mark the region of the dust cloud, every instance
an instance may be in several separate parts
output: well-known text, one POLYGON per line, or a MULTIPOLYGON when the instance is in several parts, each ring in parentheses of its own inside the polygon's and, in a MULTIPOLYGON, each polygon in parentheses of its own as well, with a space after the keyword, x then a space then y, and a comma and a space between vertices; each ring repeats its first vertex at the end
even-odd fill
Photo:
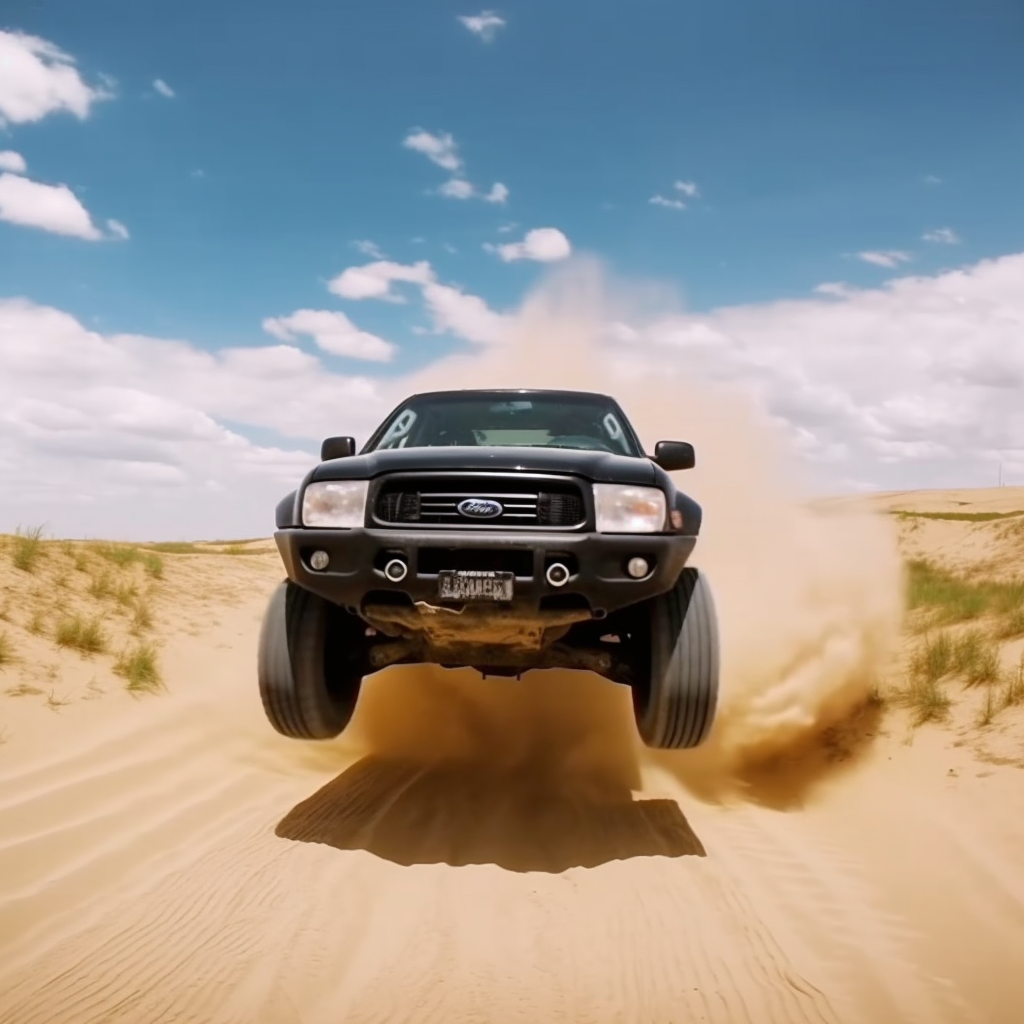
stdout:
MULTIPOLYGON (((793 751, 863 707, 877 676, 885 671, 900 638, 903 572, 894 532, 884 518, 850 510, 815 512, 809 504, 791 444, 749 392, 699 375, 684 351, 645 343, 627 331, 609 332, 607 325, 627 315, 637 323, 636 295, 615 295, 599 265, 585 262, 559 271, 540 286, 510 321, 504 341, 481 352, 450 357, 401 382, 402 394, 437 388, 484 387, 562 387, 598 390, 617 397, 651 452, 657 439, 690 440, 697 449, 697 467, 675 478, 705 509, 702 531, 693 560, 709 577, 719 614, 722 646, 722 690, 716 726, 704 749, 664 756, 700 766, 701 776, 738 777, 749 765, 793 751)), ((482 764, 542 765, 554 773, 636 787, 642 751, 636 749, 628 690, 578 673, 534 672, 518 682, 430 668, 394 670, 370 681, 354 728, 374 751, 405 756, 469 758, 482 764)))

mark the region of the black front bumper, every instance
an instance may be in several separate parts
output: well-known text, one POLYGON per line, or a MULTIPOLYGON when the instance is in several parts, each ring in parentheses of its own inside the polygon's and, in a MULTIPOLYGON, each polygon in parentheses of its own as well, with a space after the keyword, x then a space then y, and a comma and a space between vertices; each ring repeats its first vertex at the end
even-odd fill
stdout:
POLYGON ((514 606, 523 609, 586 607, 599 616, 667 592, 675 584, 696 543, 696 536, 659 534, 627 535, 551 532, 502 532, 478 530, 353 529, 349 530, 291 528, 278 530, 274 535, 289 579, 337 604, 358 612, 366 603, 385 601, 438 603, 438 570, 443 569, 492 569, 513 571, 515 576, 514 606), (546 568, 555 561, 568 565, 572 575, 561 588, 546 582, 546 568), (382 570, 389 560, 396 557, 406 560, 409 572, 401 582, 390 581, 382 570), (629 559, 642 556, 652 566, 647 576, 634 580, 625 570, 629 559), (311 567, 310 556, 317 550, 329 555, 328 567, 318 572, 311 567))

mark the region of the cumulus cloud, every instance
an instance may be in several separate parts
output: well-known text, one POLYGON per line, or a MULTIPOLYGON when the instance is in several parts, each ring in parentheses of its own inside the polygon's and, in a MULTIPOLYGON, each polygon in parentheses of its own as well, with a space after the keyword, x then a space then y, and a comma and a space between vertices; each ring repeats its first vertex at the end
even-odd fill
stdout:
POLYGON ((683 210, 687 208, 687 204, 683 201, 678 199, 665 197, 657 193, 648 200, 650 204, 678 210, 683 210))
POLYGON ((268 318, 263 321, 263 329, 283 342, 293 342, 298 334, 312 337, 319 348, 334 355, 372 361, 387 362, 393 359, 396 349, 394 345, 377 336, 359 329, 342 312, 305 309, 300 309, 286 317, 268 318))
POLYGON ((108 219, 107 224, 108 229, 112 237, 121 240, 127 240, 130 236, 127 227, 122 223, 115 219, 108 219))
POLYGON ((428 261, 420 261, 410 266, 384 260, 378 260, 366 265, 347 268, 329 282, 328 287, 331 292, 343 298, 352 300, 373 299, 402 303, 406 300, 391 289, 392 283, 399 282, 423 285, 434 280, 434 273, 428 261))
POLYGON ((477 198, 489 203, 504 204, 507 200, 510 194, 507 186, 500 182, 494 183, 488 193, 479 192, 473 184, 465 179, 456 177, 448 180, 439 189, 439 193, 447 198, 462 200, 477 198))
POLYGON ((487 10, 477 15, 465 16, 459 16, 458 20, 464 27, 483 41, 488 43, 492 41, 500 29, 506 26, 506 20, 493 11, 487 10))
POLYGON ((67 185, 48 185, 11 173, 0 173, 0 219, 16 225, 36 228, 54 233, 96 241, 103 237, 102 233, 93 223, 89 213, 67 185))
POLYGON ((695 198, 698 194, 698 187, 696 183, 692 181, 686 181, 678 180, 674 183, 674 187, 685 195, 690 198, 695 198))
POLYGON ((464 179, 456 178, 452 178, 443 184, 439 190, 440 194, 448 198, 463 200, 471 198, 474 194, 474 188, 472 184, 464 179))
POLYGON ((487 244, 483 247, 489 251, 496 252, 503 261, 508 262, 524 259, 542 262, 554 262, 568 258, 572 252, 571 244, 568 239, 560 230, 553 228, 539 228, 528 231, 522 241, 495 246, 487 244))
POLYGON ((460 170, 462 166, 462 161, 458 154, 456 143, 452 135, 446 132, 436 134, 420 129, 416 129, 408 134, 402 144, 408 148, 424 155, 434 163, 446 170, 454 172, 460 170))
POLYGON ((464 292, 454 287, 431 281, 422 288, 422 297, 432 317, 434 330, 440 333, 448 333, 478 344, 491 345, 501 340, 509 322, 507 317, 492 310, 482 298, 464 292))
POLYGON ((404 298, 392 289, 393 283, 407 283, 418 287, 435 332, 446 333, 479 344, 490 344, 500 339, 506 322, 506 317, 492 310, 483 299, 438 281, 436 273, 428 260, 406 265, 385 261, 378 261, 361 266, 348 268, 329 282, 328 288, 335 294, 350 300, 376 299, 391 302, 406 302, 404 298))
POLYGON ((176 94, 174 90, 162 79, 158 78, 153 81, 153 87, 157 93, 166 98, 174 98, 176 94))
POLYGON ((885 251, 864 251, 857 253, 857 257, 863 261, 878 266, 888 268, 895 268, 901 263, 909 262, 911 258, 907 252, 893 250, 885 251))
MULTIPOLYGON (((95 333, 63 311, 20 300, 0 300, 0 460, 5 485, 0 499, 0 530, 45 520, 54 532, 136 536, 254 535, 271 531, 273 506, 313 463, 320 438, 337 432, 364 436, 399 398, 420 381, 419 376, 332 373, 316 355, 288 342, 301 328, 281 317, 279 343, 208 352, 181 340, 95 333), (245 438, 251 428, 261 443, 245 438)), ((991 484, 999 460, 1007 482, 1024 483, 1024 293, 1024 252, 932 276, 906 275, 869 289, 833 284, 804 299, 724 307, 705 313, 636 309, 626 301, 594 313, 602 345, 593 355, 634 374, 724 385, 752 396, 784 427, 820 490, 991 484)), ((518 314, 497 313, 480 298, 438 281, 428 264, 403 268, 396 263, 384 275, 384 292, 396 280, 413 281, 434 328, 474 340, 491 354, 514 334, 518 314)), ((568 358, 539 337, 535 348, 553 361, 568 358)), ((686 438, 686 409, 681 408, 677 434, 686 438)), ((496 383, 518 386, 511 374, 496 383)), ((481 352, 458 357, 470 364, 481 352)))
POLYGON ((941 228, 926 232, 922 236, 923 240, 936 243, 949 244, 958 244, 960 239, 956 233, 950 228, 941 228))
POLYGON ((384 260, 385 254, 375 242, 368 240, 356 240, 353 244, 354 248, 362 254, 376 260, 384 260))
POLYGON ((89 85, 82 77, 72 57, 47 40, 25 33, 0 30, 0 123, 7 122, 15 124, 34 122, 56 112, 68 112, 80 119, 85 119, 95 103, 111 97, 112 93, 108 87, 101 85, 89 85))
POLYGON ((509 189, 502 182, 495 182, 488 194, 484 197, 487 202, 502 204, 506 202, 509 196, 509 189))
POLYGON ((6 151, 0 151, 0 171, 5 171, 12 172, 16 174, 24 174, 28 168, 25 160, 19 153, 8 150, 6 151))

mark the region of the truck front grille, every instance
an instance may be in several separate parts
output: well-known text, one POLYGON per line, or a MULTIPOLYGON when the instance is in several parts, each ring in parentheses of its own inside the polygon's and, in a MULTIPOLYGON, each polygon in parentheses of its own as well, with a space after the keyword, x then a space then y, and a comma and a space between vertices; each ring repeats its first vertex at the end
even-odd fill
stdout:
POLYGON ((373 518, 377 524, 388 526, 412 525, 438 527, 484 529, 533 528, 568 529, 581 527, 586 522, 586 507, 581 489, 575 482, 559 479, 482 476, 434 476, 385 480, 374 501, 373 518), (477 503, 493 503, 498 513, 487 517, 475 516, 461 503, 475 499, 477 503))

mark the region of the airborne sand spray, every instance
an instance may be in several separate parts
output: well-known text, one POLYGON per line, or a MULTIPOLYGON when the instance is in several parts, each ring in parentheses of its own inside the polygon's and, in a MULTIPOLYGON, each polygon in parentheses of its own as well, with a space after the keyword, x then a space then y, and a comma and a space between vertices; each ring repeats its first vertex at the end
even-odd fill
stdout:
MULTIPOLYGON (((800 491, 798 470, 782 433, 748 393, 699 379, 683 350, 646 344, 607 328, 618 312, 598 268, 586 263, 561 270, 533 294, 511 321, 505 341, 480 353, 451 357, 402 382, 403 391, 472 387, 563 387, 604 391, 619 399, 650 452, 658 439, 690 440, 696 446, 698 467, 675 478, 704 508, 704 525, 692 562, 708 574, 719 613, 722 644, 722 691, 717 725, 699 761, 709 769, 729 773, 747 761, 782 752, 838 720, 864 701, 874 678, 894 656, 901 625, 902 571, 895 533, 884 517, 844 510, 827 514, 813 511, 800 491)), ((517 762, 558 746, 559 727, 578 742, 566 745, 565 756, 595 765, 602 743, 622 767, 622 738, 630 728, 628 693, 573 686, 573 698, 559 701, 544 695, 557 683, 546 672, 532 685, 473 680, 435 669, 419 678, 447 710, 419 707, 420 724, 399 727, 397 712, 385 714, 383 701, 369 701, 360 719, 375 748, 423 756, 442 747, 450 756, 480 754, 517 762), (595 706, 583 714, 578 710, 590 691, 595 706), (587 722, 591 740, 569 723, 587 722)))

